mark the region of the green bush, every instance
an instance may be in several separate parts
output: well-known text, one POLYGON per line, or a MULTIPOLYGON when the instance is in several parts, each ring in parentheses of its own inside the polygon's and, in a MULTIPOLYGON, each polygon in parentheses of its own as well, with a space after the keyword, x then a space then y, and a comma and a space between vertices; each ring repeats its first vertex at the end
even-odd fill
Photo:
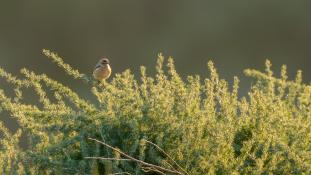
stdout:
POLYGON ((311 86, 302 83, 301 71, 298 71, 295 82, 287 80, 286 67, 282 67, 280 79, 273 76, 270 62, 266 61, 266 69, 264 73, 256 70, 244 70, 247 76, 253 77, 255 81, 246 97, 240 98, 238 94, 239 79, 235 76, 232 88, 225 80, 220 79, 212 62, 208 62, 208 67, 210 74, 208 78, 202 79, 198 76, 188 76, 186 82, 179 76, 174 67, 173 59, 168 57, 167 64, 164 68, 164 57, 160 54, 157 61, 155 77, 146 76, 146 68, 141 67, 141 79, 136 79, 129 69, 114 76, 112 80, 98 84, 91 76, 79 73, 54 53, 44 49, 44 54, 49 57, 73 77, 89 84, 91 92, 97 97, 97 102, 91 102, 83 99, 71 89, 43 74, 39 75, 27 69, 21 69, 24 78, 19 79, 0 68, 0 76, 13 86, 15 95, 11 97, 5 94, 4 90, 0 90, 0 104, 2 112, 7 112, 20 124, 17 132, 13 133, 0 121, 0 129, 1 140, 0 145, 0 174, 106 174, 113 173, 136 174, 162 174, 154 169, 149 169, 136 162, 124 160, 103 160, 89 159, 85 157, 124 158, 121 154, 87 138, 93 138, 104 142, 140 160, 169 169, 175 169, 185 174, 311 174, 311 86), (38 99, 38 104, 34 105, 27 103, 23 96, 27 89, 33 89, 38 99), (26 136, 28 144, 27 148, 21 148, 19 142, 21 136, 26 136), (151 141, 164 150, 166 154, 158 150, 155 145, 148 144, 146 140, 151 141))

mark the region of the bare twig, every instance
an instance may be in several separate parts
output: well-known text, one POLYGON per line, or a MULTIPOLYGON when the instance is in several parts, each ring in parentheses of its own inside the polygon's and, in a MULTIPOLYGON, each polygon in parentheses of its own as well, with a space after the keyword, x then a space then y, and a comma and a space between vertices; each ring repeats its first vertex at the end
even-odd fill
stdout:
POLYGON ((83 158, 90 159, 104 160, 108 160, 123 161, 133 161, 130 159, 125 159, 111 158, 97 157, 85 157, 83 158))
POLYGON ((171 160, 178 168, 186 174, 189 175, 175 160, 169 155, 161 148, 159 146, 152 142, 145 139, 144 139, 146 142, 154 146, 161 152, 171 160))
POLYGON ((117 173, 109 174, 110 175, 119 175, 124 174, 131 175, 131 173, 125 172, 121 172, 117 173))
POLYGON ((172 164, 171 165, 168 161, 164 160, 163 161, 164 163, 162 164, 167 165, 172 168, 175 169, 172 164))
POLYGON ((164 175, 166 174, 161 171, 156 169, 155 169, 151 167, 142 167, 142 170, 147 173, 150 172, 156 172, 160 174, 164 175))
POLYGON ((160 166, 148 163, 135 158, 121 151, 120 150, 113 147, 105 143, 98 140, 91 138, 87 138, 90 140, 92 140, 105 146, 119 153, 125 157, 143 165, 147 167, 149 167, 153 169, 156 169, 157 171, 171 173, 173 174, 184 175, 184 173, 178 172, 180 171, 168 169, 160 166))

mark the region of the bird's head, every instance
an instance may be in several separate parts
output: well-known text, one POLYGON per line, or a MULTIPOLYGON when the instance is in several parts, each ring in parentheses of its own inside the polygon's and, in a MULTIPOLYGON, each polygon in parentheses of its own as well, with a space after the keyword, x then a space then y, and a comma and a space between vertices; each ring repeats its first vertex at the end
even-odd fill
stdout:
POLYGON ((108 64, 109 64, 109 59, 104 57, 105 58, 101 58, 99 62, 99 63, 103 65, 108 64))

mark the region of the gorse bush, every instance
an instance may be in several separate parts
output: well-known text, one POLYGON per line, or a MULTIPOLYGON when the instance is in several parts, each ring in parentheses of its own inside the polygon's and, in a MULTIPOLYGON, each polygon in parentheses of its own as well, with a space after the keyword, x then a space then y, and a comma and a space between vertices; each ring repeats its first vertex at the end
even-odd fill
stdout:
POLYGON ((271 63, 267 60, 265 73, 254 70, 244 70, 247 76, 253 77, 255 81, 246 97, 240 98, 238 94, 239 80, 236 76, 232 87, 224 80, 220 79, 212 62, 208 62, 209 76, 203 79, 198 76, 188 76, 185 82, 175 70, 172 57, 165 60, 161 53, 158 57, 155 77, 147 76, 145 67, 141 67, 141 76, 139 80, 128 70, 114 76, 112 80, 98 84, 91 76, 79 73, 54 53, 44 49, 44 54, 55 62, 71 76, 89 84, 91 92, 98 98, 96 102, 87 101, 69 88, 43 74, 38 74, 26 69, 20 70, 25 78, 18 78, 0 68, 0 76, 14 87, 15 96, 10 97, 1 89, 0 94, 1 110, 17 121, 20 127, 14 134, 1 122, 0 163, 1 174, 132 174, 171 174, 127 159, 118 152, 88 138, 99 140, 139 160, 171 170, 177 170, 182 174, 190 174, 194 175, 211 174, 311 174, 311 86, 302 83, 301 70, 294 81, 287 80, 286 67, 282 66, 280 78, 275 77, 271 69, 271 63), (22 93, 32 88, 38 98, 38 104, 34 105, 26 103, 22 93), (22 135, 27 138, 28 148, 21 148, 19 142, 22 135), (99 159, 91 159, 87 157, 96 157, 99 159))

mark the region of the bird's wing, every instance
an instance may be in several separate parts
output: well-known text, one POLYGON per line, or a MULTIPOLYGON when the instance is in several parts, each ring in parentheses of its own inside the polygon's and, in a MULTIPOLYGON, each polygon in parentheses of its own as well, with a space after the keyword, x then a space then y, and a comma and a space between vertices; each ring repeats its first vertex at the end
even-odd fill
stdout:
POLYGON ((97 64, 94 69, 96 69, 102 67, 101 64, 97 64))

